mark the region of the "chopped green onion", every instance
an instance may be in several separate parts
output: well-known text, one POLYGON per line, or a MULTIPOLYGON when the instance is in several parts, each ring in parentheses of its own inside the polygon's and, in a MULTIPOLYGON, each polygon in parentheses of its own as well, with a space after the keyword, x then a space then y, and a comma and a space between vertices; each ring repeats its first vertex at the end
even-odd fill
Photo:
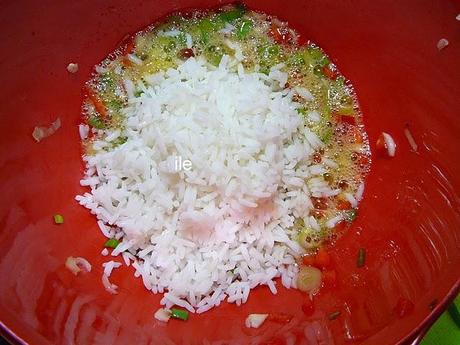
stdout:
POLYGON ((238 4, 235 9, 228 11, 223 12, 219 14, 219 18, 224 21, 227 22, 231 23, 237 19, 242 17, 245 13, 245 9, 244 5, 240 4, 238 4))
POLYGON ((351 209, 346 212, 346 221, 351 222, 352 222, 356 219, 357 215, 357 210, 355 209, 351 209))
POLYGON ((112 239, 107 240, 104 245, 104 247, 109 248, 116 248, 118 246, 119 242, 117 239, 112 238, 112 239))
POLYGON ((237 33, 237 37, 241 39, 245 38, 251 30, 253 26, 253 23, 249 20, 245 19, 247 20, 243 20, 240 27, 238 28, 237 33))
POLYGON ((182 320, 187 321, 189 317, 189 315, 188 311, 172 308, 171 311, 171 317, 182 320))
POLYGON ((55 214, 54 216, 54 220, 55 224, 63 224, 64 222, 64 218, 63 216, 59 214, 55 214))
POLYGON ((126 143, 126 142, 128 138, 125 136, 121 136, 119 137, 113 141, 112 140, 112 145, 115 147, 119 146, 125 143, 126 143))
POLYGON ((360 248, 358 252, 357 265, 358 268, 360 268, 364 266, 365 264, 366 252, 364 248, 360 248))
POLYGON ((93 116, 89 118, 88 123, 91 127, 93 127, 97 129, 103 129, 105 128, 105 124, 103 120, 96 116, 93 116))
POLYGON ((313 73, 318 76, 323 76, 322 66, 318 64, 313 68, 313 73))
POLYGON ((298 114, 302 115, 306 115, 307 110, 305 109, 307 108, 302 107, 301 108, 297 108, 296 110, 298 113, 298 114))
POLYGON ((341 312, 340 311, 337 311, 333 312, 328 315, 328 319, 330 320, 334 320, 338 318, 340 316, 341 312))
POLYGON ((145 92, 141 90, 137 90, 139 91, 135 91, 134 94, 135 97, 139 97, 145 92))

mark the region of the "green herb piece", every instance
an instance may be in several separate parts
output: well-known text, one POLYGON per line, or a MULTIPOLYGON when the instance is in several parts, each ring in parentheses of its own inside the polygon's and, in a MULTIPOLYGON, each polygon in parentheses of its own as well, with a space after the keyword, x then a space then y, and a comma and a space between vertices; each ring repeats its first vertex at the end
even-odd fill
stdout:
POLYGON ((237 8, 227 11, 223 12, 218 15, 218 18, 226 22, 231 23, 240 18, 244 15, 245 11, 246 11, 244 5, 240 4, 235 7, 237 8))
POLYGON ((316 62, 318 64, 322 67, 323 67, 329 64, 331 62, 330 61, 327 56, 323 53, 321 49, 317 47, 310 47, 309 46, 308 51, 310 55, 316 62))
POLYGON ((318 64, 316 65, 315 65, 313 69, 313 73, 318 76, 323 76, 322 66, 318 64))
POLYGON ((210 21, 210 19, 206 18, 199 22, 198 27, 201 35, 201 39, 204 44, 206 44, 209 42, 210 34, 214 31, 215 27, 214 23, 210 21))
POLYGON ((289 58, 288 63, 289 66, 300 66, 305 64, 305 59, 301 53, 295 53, 289 58))
POLYGON ((333 320, 337 319, 340 316, 341 312, 339 311, 335 311, 329 314, 328 313, 328 318, 329 320, 333 320))
POLYGON ((137 90, 139 91, 135 91, 134 94, 135 97, 139 97, 145 92, 142 90, 137 90))
POLYGON ((189 317, 189 315, 188 311, 172 308, 171 311, 171 317, 174 318, 186 321, 189 317))
POLYGON ((243 39, 248 35, 251 30, 253 26, 253 25, 252 21, 245 19, 244 19, 238 29, 236 34, 239 39, 243 39))
POLYGON ((307 108, 302 107, 300 108, 295 109, 297 110, 298 114, 302 115, 306 115, 307 110, 305 109, 307 108))
POLYGON ((364 248, 360 248, 358 252, 357 265, 358 268, 360 268, 364 266, 365 265, 366 253, 365 249, 364 248))
POLYGON ((126 143, 126 142, 128 138, 124 136, 121 136, 119 137, 113 141, 112 140, 112 145, 115 147, 122 145, 122 144, 126 143))
POLYGON ((100 118, 96 116, 93 116, 89 118, 88 123, 91 127, 93 127, 97 129, 104 129, 106 126, 103 120, 100 118))
POLYGON ((356 219, 357 215, 357 210, 355 209, 351 209, 346 212, 346 221, 348 222, 352 222, 356 219))
POLYGON ((54 216, 54 220, 55 224, 63 224, 64 222, 64 218, 63 216, 59 214, 55 214, 54 216))
POLYGON ((112 238, 108 240, 104 243, 104 247, 109 248, 115 248, 119 245, 119 241, 116 239, 112 238))
POLYGON ((109 108, 115 111, 119 111, 123 106, 123 101, 119 99, 113 99, 109 101, 108 100, 107 104, 109 108))

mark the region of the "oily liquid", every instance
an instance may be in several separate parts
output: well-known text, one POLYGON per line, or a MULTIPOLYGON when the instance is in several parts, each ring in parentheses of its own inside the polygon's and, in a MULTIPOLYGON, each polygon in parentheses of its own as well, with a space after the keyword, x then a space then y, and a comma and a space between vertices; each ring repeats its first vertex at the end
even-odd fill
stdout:
MULTIPOLYGON (((247 72, 269 73, 272 66, 283 64, 281 71, 288 73, 287 88, 302 87, 310 91, 315 100, 307 100, 296 94, 295 100, 299 105, 297 110, 304 119, 306 127, 318 135, 326 146, 313 155, 314 164, 323 164, 327 169, 322 178, 332 188, 342 190, 338 196, 325 198, 313 198, 314 209, 310 213, 316 220, 322 231, 311 231, 301 219, 296 219, 294 225, 306 249, 314 248, 325 240, 334 240, 337 236, 337 229, 326 227, 326 221, 341 214, 345 224, 350 224, 356 216, 356 212, 346 200, 345 193, 355 196, 369 168, 370 162, 370 151, 354 91, 323 51, 312 43, 298 45, 299 35, 285 24, 272 16, 238 7, 228 6, 214 12, 197 11, 184 14, 174 14, 161 23, 150 27, 136 35, 97 67, 92 79, 87 83, 88 95, 83 107, 83 113, 89 125, 93 128, 92 137, 84 143, 88 155, 92 152, 92 139, 104 136, 105 128, 123 128, 124 119, 122 111, 127 102, 124 80, 129 79, 136 85, 143 82, 143 77, 177 66, 191 56, 204 56, 209 63, 217 66, 224 54, 232 56, 236 51, 229 46, 238 44, 244 57, 242 64, 247 72), (330 168, 323 162, 329 158, 339 166, 330 168), (319 121, 313 121, 311 117, 313 111, 319 116, 319 121), (191 48, 186 46, 190 39, 194 43, 191 48)), ((124 143, 122 136, 113 147, 124 143)))

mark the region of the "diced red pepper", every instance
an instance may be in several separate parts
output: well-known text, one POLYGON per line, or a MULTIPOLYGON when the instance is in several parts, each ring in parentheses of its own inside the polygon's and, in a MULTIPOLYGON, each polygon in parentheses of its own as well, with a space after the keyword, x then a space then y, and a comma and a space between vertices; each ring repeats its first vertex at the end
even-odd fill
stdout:
POLYGON ((179 57, 185 60, 186 59, 191 58, 189 57, 194 57, 195 55, 193 50, 189 48, 183 48, 185 49, 181 49, 178 54, 179 57))
POLYGON ((314 305, 312 301, 311 301, 308 297, 302 305, 301 308, 303 312, 306 316, 311 316, 314 312, 314 305))
POLYGON ((356 120, 354 115, 343 115, 339 113, 332 113, 333 117, 338 121, 336 122, 346 123, 352 125, 356 125, 356 120))
POLYGON ((289 323, 292 319, 293 317, 294 316, 283 313, 270 313, 268 316, 268 320, 279 323, 285 323, 283 324, 289 323))
POLYGON ((414 306, 413 302, 408 299, 401 297, 400 297, 394 309, 395 313, 401 318, 402 318, 409 314, 414 310, 414 306))
POLYGON ((338 76, 339 75, 337 69, 332 65, 327 65, 322 68, 323 75, 324 74, 328 79, 335 80, 338 76))
POLYGON ((90 87, 87 87, 87 89, 88 97, 93 104, 96 110, 100 115, 103 119, 107 118, 108 116, 107 108, 105 106, 103 102, 90 87))
POLYGON ((124 67, 128 68, 133 66, 134 65, 132 61, 126 56, 125 56, 121 58, 121 63, 122 63, 124 67))
POLYGON ((360 130, 357 126, 352 126, 354 127, 350 127, 350 129, 353 139, 355 143, 359 144, 363 143, 363 136, 360 130))
POLYGON ((286 27, 280 27, 275 24, 272 24, 270 29, 269 32, 270 36, 274 39, 276 43, 281 44, 290 43, 292 40, 292 36, 288 28, 286 27))
POLYGON ((352 208, 352 207, 351 203, 347 200, 341 199, 343 198, 338 198, 337 203, 337 209, 342 210, 348 210, 352 208))
POLYGON ((315 266, 322 269, 323 269, 330 266, 331 260, 329 255, 326 250, 327 249, 321 248, 320 248, 315 256, 315 266))
POLYGON ((324 210, 328 208, 328 202, 327 198, 319 197, 311 197, 311 198, 314 208, 322 210, 324 210))

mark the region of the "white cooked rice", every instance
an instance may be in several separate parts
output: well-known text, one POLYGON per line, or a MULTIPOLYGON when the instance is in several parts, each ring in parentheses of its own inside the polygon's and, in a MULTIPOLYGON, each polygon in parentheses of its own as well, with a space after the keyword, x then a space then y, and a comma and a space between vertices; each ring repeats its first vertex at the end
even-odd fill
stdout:
MULTIPOLYGON (((299 105, 292 100, 294 93, 279 88, 286 78, 279 65, 267 76, 260 73, 247 73, 236 59, 225 56, 217 69, 201 59, 190 58, 177 68, 146 77, 147 84, 141 97, 130 97, 125 111, 126 127, 122 132, 108 131, 92 145, 97 154, 84 156, 87 171, 80 184, 90 187, 91 192, 77 197, 78 202, 97 216, 99 228, 106 237, 121 239, 121 243, 111 252, 112 256, 122 255, 124 262, 134 268, 136 277, 141 277, 145 287, 155 293, 165 293, 161 303, 167 308, 178 305, 192 312, 205 312, 225 300, 239 304, 247 302, 251 288, 264 284, 275 294, 277 290, 273 279, 281 277, 281 284, 287 288, 295 287, 297 269, 295 257, 303 251, 293 237, 292 227, 295 217, 308 217, 312 206, 310 196, 330 196, 338 194, 341 190, 332 190, 322 177, 326 167, 312 163, 311 154, 323 145, 322 141, 304 125, 296 110, 299 105), (174 166, 177 156, 191 161, 193 169, 176 171, 174 166), (111 150, 108 142, 121 135, 128 137, 125 143, 111 150)), ((105 263, 103 281, 109 292, 116 293, 116 287, 107 280, 116 264, 105 263)), ((304 98, 313 98, 308 90, 300 88, 296 91, 304 98)), ((332 226, 339 219, 331 219, 327 224, 332 226)), ((334 162, 329 160, 326 166, 334 166, 334 162)))

